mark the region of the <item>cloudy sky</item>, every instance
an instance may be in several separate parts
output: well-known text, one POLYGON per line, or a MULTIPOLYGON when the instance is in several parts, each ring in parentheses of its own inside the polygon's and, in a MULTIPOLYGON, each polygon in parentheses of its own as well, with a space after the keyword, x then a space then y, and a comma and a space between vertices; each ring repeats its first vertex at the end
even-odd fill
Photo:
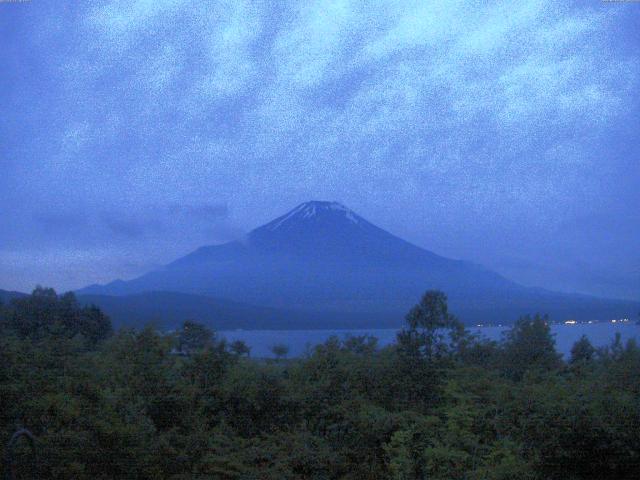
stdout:
POLYGON ((429 1, 319 2, 140 0, 70 2, 34 0, 0 5, 0 289, 30 290, 37 282, 62 290, 141 274, 201 246, 231 240, 308 199, 338 200, 379 226, 442 255, 479 262, 521 283, 562 290, 638 299, 640 289, 640 3, 526 0, 515 2, 429 1))

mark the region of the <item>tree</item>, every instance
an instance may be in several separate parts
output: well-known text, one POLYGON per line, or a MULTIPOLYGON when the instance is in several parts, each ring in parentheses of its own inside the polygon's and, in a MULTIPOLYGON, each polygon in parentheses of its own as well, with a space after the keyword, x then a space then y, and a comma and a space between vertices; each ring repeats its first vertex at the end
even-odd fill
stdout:
POLYGON ((357 336, 349 335, 342 343, 342 348, 345 350, 358 355, 372 355, 376 351, 378 344, 378 338, 368 335, 355 335, 357 336))
POLYGON ((582 334, 582 337, 576 342, 574 344, 571 349, 571 354, 570 358, 569 363, 573 365, 576 364, 585 363, 590 361, 594 358, 596 351, 586 336, 582 334))
POLYGON ((561 363, 560 356, 555 349, 555 342, 548 323, 548 316, 541 316, 537 313, 533 319, 529 316, 521 317, 506 333, 503 347, 504 359, 503 363, 506 375, 515 380, 520 380, 527 370, 551 371, 560 367, 561 363))
POLYGON ((30 296, 14 299, 9 307, 5 308, 2 322, 5 328, 14 332, 20 337, 35 340, 52 336, 70 338, 81 335, 91 348, 112 334, 112 327, 110 319, 96 306, 80 306, 74 294, 70 292, 58 296, 54 289, 37 286, 30 296))
POLYGON ((407 329, 402 330, 398 335, 398 343, 405 352, 430 360, 434 358, 441 357, 456 347, 458 342, 464 335, 464 326, 448 311, 447 298, 446 294, 437 290, 428 290, 423 296, 420 302, 412 308, 406 316, 407 329))
POLYGON ((194 321, 188 320, 183 323, 183 326, 178 335, 179 349, 181 352, 190 353, 202 350, 212 345, 214 336, 212 331, 207 327, 194 321))
POLYGON ((286 358, 289 352, 289 346, 288 346, 284 344, 276 344, 271 347, 271 352, 273 353, 277 360, 282 360, 280 359, 286 358))
POLYGON ((232 352, 238 356, 249 356, 251 349, 244 341, 240 340, 236 340, 230 344, 230 348, 232 352))

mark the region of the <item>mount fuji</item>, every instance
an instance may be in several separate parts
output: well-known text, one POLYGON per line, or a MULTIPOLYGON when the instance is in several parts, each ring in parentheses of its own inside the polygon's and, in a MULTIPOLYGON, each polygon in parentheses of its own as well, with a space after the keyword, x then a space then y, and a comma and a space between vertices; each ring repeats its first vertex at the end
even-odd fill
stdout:
MULTIPOLYGON (((244 311, 259 316, 268 311, 267 319, 255 318, 254 325, 243 316, 242 328, 274 328, 286 323, 287 327, 313 328, 341 327, 395 327, 401 324, 405 313, 426 289, 440 289, 448 294, 451 310, 467 323, 509 322, 524 314, 538 312, 549 313, 555 320, 574 319, 608 319, 636 314, 640 306, 638 302, 604 299, 584 295, 559 293, 520 285, 476 264, 446 258, 407 242, 372 224, 346 207, 336 202, 311 201, 300 205, 284 215, 252 231, 243 239, 220 245, 205 246, 159 269, 129 281, 117 281, 104 285, 94 285, 78 291, 81 298, 116 308, 122 318, 126 316, 128 302, 140 306, 140 295, 170 295, 176 303, 183 298, 191 304, 203 304, 195 311, 202 317, 207 317, 213 299, 244 306, 244 311)), ((166 315, 186 310, 164 299, 166 315)), ((215 324, 215 318, 202 318, 215 324)))

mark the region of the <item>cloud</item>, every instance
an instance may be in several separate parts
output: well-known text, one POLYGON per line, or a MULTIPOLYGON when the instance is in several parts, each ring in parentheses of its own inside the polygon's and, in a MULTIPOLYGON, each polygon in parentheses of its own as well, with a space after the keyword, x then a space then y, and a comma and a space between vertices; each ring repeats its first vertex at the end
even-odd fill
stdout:
MULTIPOLYGON (((310 168, 314 156, 331 157, 342 151, 352 156, 369 149, 372 140, 379 145, 402 142, 410 151, 426 137, 452 146, 464 157, 477 148, 476 127, 478 121, 513 147, 512 137, 527 142, 541 130, 573 127, 578 122, 592 124, 597 111, 601 129, 619 113, 638 82, 636 70, 626 62, 606 54, 607 34, 612 15, 600 10, 574 8, 540 0, 530 0, 513 5, 498 3, 480 8, 458 0, 437 3, 382 1, 374 8, 362 8, 347 0, 287 5, 280 11, 263 2, 222 2, 213 9, 174 0, 155 2, 107 2, 89 12, 85 35, 96 38, 96 46, 106 59, 100 70, 88 69, 78 82, 79 91, 92 95, 105 87, 95 83, 106 74, 120 72, 127 81, 128 117, 140 135, 155 143, 159 128, 150 126, 160 120, 173 124, 174 136, 164 155, 178 154, 195 137, 211 141, 222 134, 232 136, 224 140, 243 142, 242 155, 254 159, 278 157, 290 167, 310 168), (293 150, 302 158, 290 158, 293 150)), ((417 156, 410 163, 412 168, 423 160, 417 156)), ((499 141, 492 148, 499 154, 499 141)))
POLYGON ((208 221, 213 220, 219 220, 228 216, 229 212, 228 206, 225 204, 212 204, 188 205, 173 203, 168 205, 168 208, 171 214, 185 215, 189 217, 189 219, 198 218, 208 221))
POLYGON ((108 1, 91 10, 87 16, 88 23, 97 30, 95 31, 111 42, 109 47, 120 50, 127 49, 151 24, 171 22, 171 15, 179 11, 185 12, 189 4, 183 0, 134 0, 130 1, 124 0, 108 1))
POLYGON ((357 13, 351 6, 351 2, 339 1, 302 3, 302 7, 292 12, 291 28, 281 31, 273 47, 272 56, 276 63, 275 67, 278 81, 290 88, 303 90, 323 84, 342 72, 340 64, 348 38, 353 33, 352 28, 357 13))
POLYGON ((93 210, 89 208, 69 208, 54 211, 46 210, 35 212, 33 216, 33 221, 42 228, 43 233, 50 235, 62 235, 66 237, 77 237, 78 233, 87 236, 99 236, 103 235, 111 241, 114 237, 133 238, 164 234, 175 229, 176 224, 187 224, 191 230, 196 229, 207 223, 209 228, 228 220, 229 210, 227 205, 222 203, 200 204, 191 204, 169 203, 161 205, 139 205, 132 209, 93 210))

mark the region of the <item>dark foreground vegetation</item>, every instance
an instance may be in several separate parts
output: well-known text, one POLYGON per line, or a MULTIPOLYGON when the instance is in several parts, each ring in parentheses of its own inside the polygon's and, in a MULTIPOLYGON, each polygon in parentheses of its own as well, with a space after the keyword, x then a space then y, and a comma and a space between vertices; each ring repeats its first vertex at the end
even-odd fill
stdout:
POLYGON ((109 320, 97 309, 78 306, 72 294, 58 296, 50 289, 37 289, 30 297, 14 300, 0 309, 0 436, 5 443, 18 428, 26 427, 34 434, 38 461, 33 462, 25 444, 18 444, 13 466, 18 478, 85 479, 426 479, 633 479, 640 473, 640 350, 633 341, 621 346, 619 339, 606 349, 595 350, 583 337, 565 363, 557 353, 544 317, 519 319, 500 344, 473 339, 447 310, 445 295, 430 291, 409 314, 395 346, 379 349, 374 338, 331 339, 304 358, 269 360, 251 359, 246 344, 226 344, 202 326, 188 321, 176 335, 162 335, 152 329, 111 331, 109 320))

